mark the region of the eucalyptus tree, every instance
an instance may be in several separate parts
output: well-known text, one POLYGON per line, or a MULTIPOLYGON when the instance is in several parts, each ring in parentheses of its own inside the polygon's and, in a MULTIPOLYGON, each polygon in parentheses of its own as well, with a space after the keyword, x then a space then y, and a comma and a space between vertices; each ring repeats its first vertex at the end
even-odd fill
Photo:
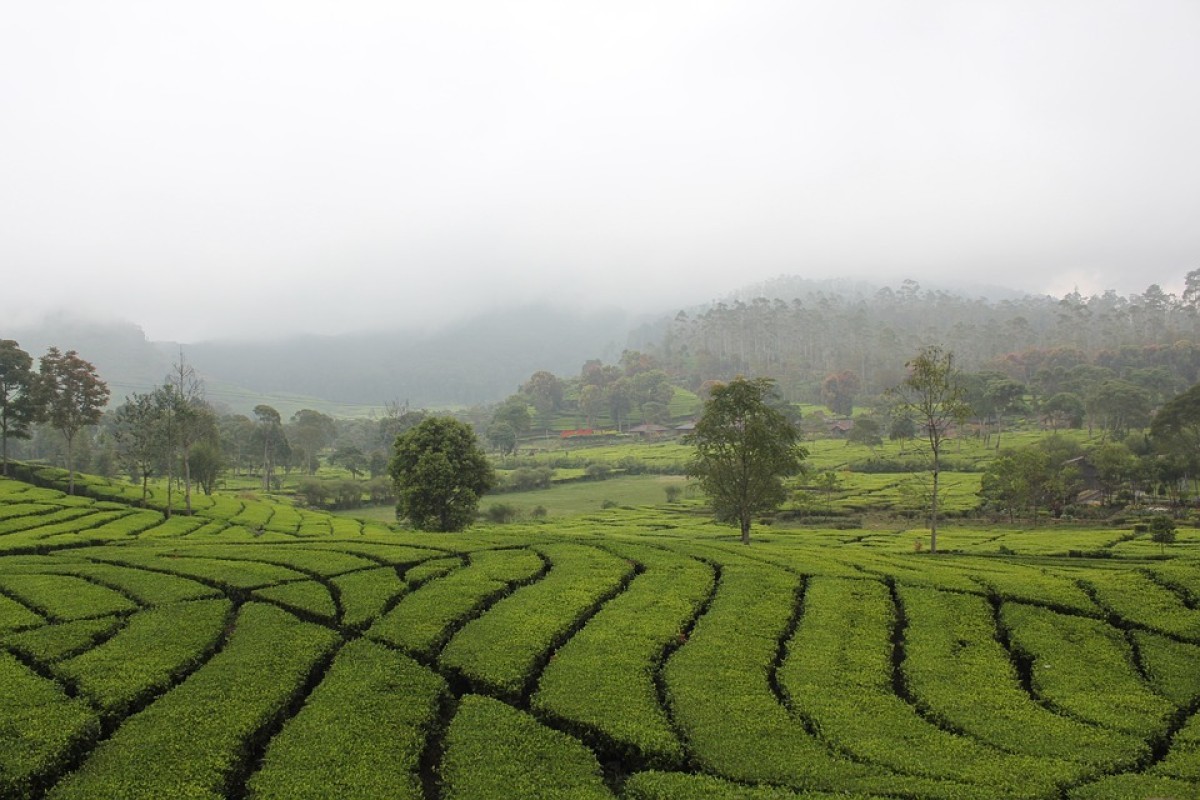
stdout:
POLYGON ((33 394, 36 374, 32 368, 33 361, 31 356, 19 347, 15 340, 0 340, 0 463, 3 475, 8 476, 8 443, 10 439, 27 439, 30 435, 30 426, 37 418, 37 408, 33 394))
POLYGON ((110 392, 105 382, 101 380, 94 366, 72 350, 62 353, 54 346, 39 361, 39 374, 34 386, 40 418, 61 434, 66 445, 66 457, 69 475, 68 493, 73 494, 75 479, 74 459, 76 438, 82 430, 99 422, 110 392))
POLYGON ((263 490, 268 492, 273 486, 274 469, 280 457, 285 457, 288 444, 283 429, 279 412, 272 406, 265 404, 258 404, 253 410, 255 417, 254 436, 262 451, 263 490))
POLYGON ((960 372, 955 366, 953 353, 936 346, 929 346, 922 349, 917 356, 906 364, 909 374, 902 383, 890 390, 890 394, 897 402, 897 412, 903 416, 910 416, 918 430, 928 444, 932 482, 929 506, 930 530, 930 553, 937 553, 937 531, 939 504, 939 480, 943 448, 947 440, 968 416, 970 410, 965 401, 965 390, 960 372))

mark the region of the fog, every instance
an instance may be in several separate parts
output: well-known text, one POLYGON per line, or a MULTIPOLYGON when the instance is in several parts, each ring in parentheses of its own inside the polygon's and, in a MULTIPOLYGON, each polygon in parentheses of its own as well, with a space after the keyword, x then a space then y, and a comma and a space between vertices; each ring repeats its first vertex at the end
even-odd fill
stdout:
POLYGON ((180 340, 437 325, 489 308, 546 300, 568 307, 616 307, 635 312, 678 309, 781 274, 996 284, 1031 292, 1181 290, 1183 274, 1200 266, 1200 6, 1194 2, 625 2, 583 3, 47 2, 8 4, 0 40, 0 328, 60 309, 133 320, 155 339, 180 340))

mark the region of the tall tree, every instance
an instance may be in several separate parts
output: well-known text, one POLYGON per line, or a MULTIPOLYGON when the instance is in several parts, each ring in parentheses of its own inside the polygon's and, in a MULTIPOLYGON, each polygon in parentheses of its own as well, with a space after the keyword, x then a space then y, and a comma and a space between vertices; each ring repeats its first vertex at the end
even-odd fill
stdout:
POLYGON ((1151 424, 1150 434, 1160 452, 1178 457, 1185 464, 1189 474, 1193 477, 1200 475, 1200 382, 1166 403, 1155 416, 1151 424))
POLYGON ((273 484, 274 469, 278 458, 286 456, 287 441, 284 435, 279 412, 272 406, 265 404, 259 404, 253 410, 256 419, 255 436, 262 453, 263 485, 264 491, 269 491, 273 484))
POLYGON ((75 478, 74 459, 74 445, 78 433, 86 427, 97 424, 110 394, 108 387, 99 377, 93 365, 82 358, 73 350, 62 353, 52 346, 40 360, 36 391, 41 418, 61 433, 65 442, 69 475, 68 493, 73 494, 75 478))
POLYGON ((37 410, 33 395, 34 384, 36 376, 32 368, 33 361, 31 356, 20 348, 16 340, 0 340, 0 462, 3 475, 8 476, 8 443, 10 439, 27 439, 30 435, 30 426, 37 418, 37 410))
MULTIPOLYGON (((211 427, 211 414, 204 400, 204 387, 195 370, 186 363, 181 349, 179 362, 174 364, 167 381, 168 399, 173 417, 174 446, 178 447, 180 464, 183 472, 186 514, 192 514, 191 491, 191 449, 206 433, 211 427)), ((168 515, 171 510, 168 502, 168 515)))
POLYGON ((450 417, 430 417, 397 438, 389 471, 396 486, 397 516, 407 518, 418 530, 459 531, 474 520, 480 497, 495 484, 495 475, 486 457, 478 446, 474 432, 467 424, 450 417))
POLYGON ((310 409, 301 409, 292 416, 286 432, 289 442, 302 449, 308 456, 305 466, 308 474, 314 474, 319 464, 317 457, 320 451, 329 446, 335 439, 337 432, 336 422, 333 418, 321 412, 310 409))
POLYGON ((710 500, 716 519, 739 525, 742 544, 749 544, 753 515, 774 509, 787 498, 783 479, 801 471, 807 452, 800 444, 800 432, 777 406, 778 400, 773 381, 767 378, 747 379, 739 377, 727 384, 714 386, 693 432, 684 439, 696 448, 688 467, 688 474, 697 479, 710 500))
POLYGON ((912 417, 916 426, 927 442, 930 451, 932 483, 930 499, 930 553, 937 553, 937 531, 939 504, 939 484, 941 457, 946 440, 952 435, 955 425, 960 425, 971 411, 964 401, 965 393, 960 372, 955 368, 953 353, 936 346, 922 348, 917 357, 905 364, 910 372, 903 382, 888 391, 898 402, 898 413, 912 417))
POLYGON ((127 398, 111 415, 111 430, 116 449, 118 461, 131 478, 139 481, 142 487, 142 507, 147 505, 149 478, 166 459, 167 444, 165 440, 161 406, 153 393, 143 394, 135 393, 127 398))

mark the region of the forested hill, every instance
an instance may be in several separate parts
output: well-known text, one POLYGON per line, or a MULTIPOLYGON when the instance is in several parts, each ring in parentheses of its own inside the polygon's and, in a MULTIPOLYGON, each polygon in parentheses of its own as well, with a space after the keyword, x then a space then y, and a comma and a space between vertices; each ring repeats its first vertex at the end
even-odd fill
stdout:
POLYGON ((895 288, 786 279, 757 287, 761 294, 718 303, 704 309, 681 312, 654 333, 658 344, 651 349, 663 367, 687 385, 744 374, 773 376, 792 399, 808 398, 827 375, 853 372, 863 392, 876 394, 903 379, 905 363, 923 346, 936 343, 953 351, 960 367, 968 370, 995 369, 1025 383, 1041 371, 1085 365, 1107 368, 1125 378, 1130 370, 1162 368, 1170 372, 1175 385, 1161 388, 1170 394, 1200 380, 1200 269, 1189 274, 1181 297, 1153 285, 1140 294, 1122 296, 1112 291, 1088 297, 1073 293, 1061 298, 1028 295, 993 299, 941 290, 927 290, 910 280, 895 288))
MULTIPOLYGON (((210 401, 239 412, 288 396, 301 405, 339 415, 396 401, 419 407, 467 406, 499 402, 537 370, 575 377, 590 358, 614 363, 626 347, 653 354, 674 382, 691 388, 740 374, 772 376, 790 399, 820 401, 822 385, 830 376, 851 373, 859 392, 875 395, 902 380, 905 364, 923 345, 940 344, 952 350, 963 370, 1000 370, 1014 380, 1055 392, 1063 389, 1053 374, 1084 365, 1133 382, 1164 399, 1200 380, 1200 269, 1188 274, 1181 297, 1155 286, 1126 297, 1111 291, 1088 297, 1074 293, 1061 298, 990 291, 988 295, 922 287, 912 280, 893 287, 788 277, 743 290, 724 302, 671 314, 638 327, 623 313, 584 314, 547 306, 499 309, 427 334, 398 330, 330 336, 302 336, 270 341, 212 341, 185 345, 182 352, 207 383, 210 401)), ((75 350, 94 364, 113 390, 114 402, 157 385, 180 355, 179 344, 152 342, 132 323, 87 323, 58 318, 31 330, 0 329, 0 338, 12 338, 36 358, 50 345, 75 350)))
MULTIPOLYGON (((572 374, 589 357, 616 359, 625 346, 631 320, 621 312, 584 315, 547 307, 521 307, 490 312, 426 335, 400 330, 330 336, 297 336, 271 341, 225 340, 182 345, 183 355, 207 383, 209 401, 246 413, 267 395, 317 398, 330 402, 331 413, 340 405, 380 407, 395 400, 428 407, 490 403, 512 393, 532 372, 543 369, 572 374)), ((114 403, 135 391, 147 391, 160 383, 180 356, 181 344, 149 341, 138 326, 130 322, 91 322, 59 316, 33 327, 0 329, 0 338, 14 339, 36 359, 50 346, 75 350, 94 365, 112 390, 114 403)))

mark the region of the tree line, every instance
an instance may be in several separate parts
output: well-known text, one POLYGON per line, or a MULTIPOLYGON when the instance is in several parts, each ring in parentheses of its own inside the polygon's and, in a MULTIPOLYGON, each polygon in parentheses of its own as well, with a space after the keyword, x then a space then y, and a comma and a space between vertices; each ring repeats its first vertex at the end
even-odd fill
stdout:
POLYGON ((205 397, 204 384, 182 355, 159 386, 147 392, 135 392, 105 411, 111 393, 92 364, 73 351, 63 353, 52 347, 38 363, 13 340, 0 340, 0 448, 5 476, 11 457, 62 463, 70 470, 69 490, 74 492, 74 473, 81 468, 109 479, 122 473, 141 486, 145 504, 151 479, 165 481, 168 513, 176 490, 182 495, 182 507, 190 513, 193 489, 211 495, 225 475, 256 477, 265 491, 280 489, 280 474, 300 473, 297 494, 310 505, 336 507, 357 506, 365 495, 375 503, 391 502, 395 493, 387 473, 395 438, 425 419, 426 412, 390 403, 380 418, 341 420, 312 409, 302 409, 285 420, 273 406, 260 403, 250 415, 220 412, 205 397), (350 480, 314 477, 324 462, 350 472, 350 480))

